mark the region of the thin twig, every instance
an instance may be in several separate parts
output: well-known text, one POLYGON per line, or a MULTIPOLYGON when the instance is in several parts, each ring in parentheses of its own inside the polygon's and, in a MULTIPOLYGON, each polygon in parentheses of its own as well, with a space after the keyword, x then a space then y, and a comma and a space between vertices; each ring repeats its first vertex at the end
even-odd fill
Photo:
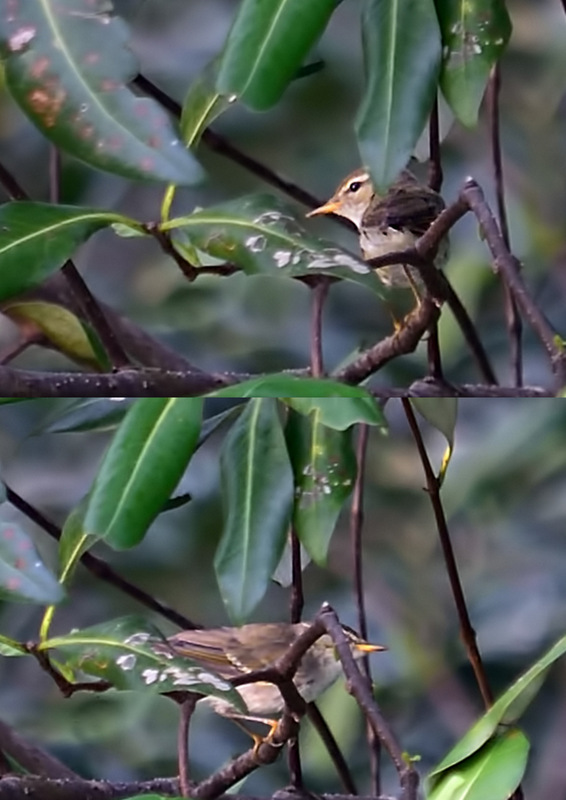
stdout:
POLYGON ((322 377, 324 373, 323 355, 322 346, 322 316, 325 300, 327 296, 330 284, 329 279, 324 276, 320 276, 311 284, 311 296, 312 300, 311 315, 310 362, 312 375, 316 378, 322 377))
MULTIPOLYGON (((358 438, 356 450, 357 473, 352 498, 350 520, 350 537, 353 557, 354 577, 354 584, 358 621, 358 628, 361 636, 364 640, 368 639, 367 619, 364 598, 362 556, 362 534, 364 514, 363 507, 363 497, 369 428, 367 424, 363 423, 358 426, 358 438)), ((366 723, 373 793, 377 795, 381 794, 381 748, 379 740, 369 723, 366 723)), ((368 686, 372 689, 372 678, 369 658, 366 654, 361 660, 362 668, 368 682, 368 686)))
POLYGON ((309 703, 307 706, 307 715, 311 723, 321 738, 322 741, 336 770, 345 792, 352 794, 358 794, 356 785, 347 762, 335 738, 320 711, 315 703, 309 703))
MULTIPOLYGON (((501 234, 506 247, 510 251, 510 239, 505 200, 502 158, 500 137, 499 100, 501 80, 500 64, 498 61, 492 68, 488 86, 488 102, 491 146, 491 150, 498 219, 501 234)), ((521 340, 522 334, 522 322, 518 312, 517 305, 508 285, 503 283, 505 317, 510 347, 511 367, 514 382, 516 386, 523 386, 523 370, 521 340)))
POLYGON ((200 699, 199 695, 192 693, 187 693, 186 697, 180 705, 180 713, 178 733, 178 744, 177 742, 178 754, 179 781, 181 796, 185 797, 189 797, 191 793, 189 762, 189 747, 188 743, 189 737, 190 722, 195 709, 196 703, 200 699))
POLYGON ((438 318, 440 312, 436 303, 427 295, 423 299, 419 306, 405 318, 403 326, 392 334, 365 351, 352 362, 332 374, 334 379, 351 384, 357 384, 374 374, 393 359, 414 351, 433 320, 438 318))
MULTIPOLYGON (((76 301, 77 305, 81 310, 85 319, 91 326, 98 336, 114 369, 118 370, 130 366, 130 361, 109 324, 102 310, 88 288, 71 259, 65 262, 61 270, 67 281, 76 301)), ((26 192, 4 166, 0 164, 0 181, 11 198, 18 201, 30 199, 26 192)))
POLYGON ((486 708, 492 706, 493 696, 487 678, 477 644, 476 635, 471 623, 454 553, 440 495, 440 483, 432 468, 424 443, 410 400, 403 398, 402 402, 404 411, 415 442, 424 471, 426 483, 426 490, 430 500, 434 515, 452 592, 460 624, 461 636, 486 708))
POLYGON ((435 98, 429 120, 429 159, 428 184, 430 188, 439 193, 441 192, 443 180, 443 173, 441 160, 440 139, 440 130, 439 117, 438 98, 435 98))
POLYGON ((416 800, 418 785, 418 775, 411 762, 407 759, 403 750, 382 714, 368 686, 365 678, 360 671, 354 659, 351 649, 335 612, 329 606, 325 604, 315 619, 321 621, 326 631, 333 640, 347 679, 347 689, 356 699, 371 726, 387 751, 398 773, 403 793, 403 800, 416 800))
MULTIPOLYGON (((295 528, 291 526, 290 534, 291 548, 292 579, 290 605, 290 615, 292 625, 301 621, 304 604, 304 598, 302 576, 301 551, 300 543, 295 528)), ((297 737, 288 743, 288 763, 291 786, 300 791, 304 785, 303 780, 298 731, 297 737)))
POLYGON ((292 526, 290 531, 291 551, 292 578, 290 608, 291 623, 295 624, 301 621, 304 604, 304 599, 302 575, 301 552, 301 545, 294 526, 292 526))
POLYGON ((524 283, 519 267, 519 262, 506 247, 496 221, 480 187, 474 180, 468 179, 461 192, 461 196, 475 215, 480 225, 493 258, 495 267, 510 289, 522 313, 546 350, 559 390, 566 384, 566 352, 556 331, 539 308, 524 283))
MULTIPOLYGON (((202 142, 215 152, 228 158, 259 178, 273 186, 299 202, 313 209, 322 204, 321 200, 292 182, 286 180, 262 163, 241 151, 224 137, 215 132, 210 127, 203 131, 202 142)), ((133 82, 139 89, 156 100, 171 113, 179 118, 181 113, 181 105, 142 74, 138 74, 133 82)))
MULTIPOLYGON (((112 585, 152 610, 158 613, 183 629, 195 629, 201 627, 183 615, 163 604, 141 588, 133 584, 121 576, 103 560, 87 552, 82 555, 80 561, 90 572, 100 579, 112 585)), ((5 484, 7 500, 15 507, 52 537, 58 541, 61 535, 61 529, 51 521, 41 512, 22 497, 9 486, 5 484)))
MULTIPOLYGON (((428 185, 435 191, 440 193, 442 186, 443 177, 441 160, 438 106, 438 101, 435 97, 429 120, 429 164, 428 185)), ((444 380, 438 330, 438 320, 430 325, 427 340, 428 375, 436 380, 444 380)))

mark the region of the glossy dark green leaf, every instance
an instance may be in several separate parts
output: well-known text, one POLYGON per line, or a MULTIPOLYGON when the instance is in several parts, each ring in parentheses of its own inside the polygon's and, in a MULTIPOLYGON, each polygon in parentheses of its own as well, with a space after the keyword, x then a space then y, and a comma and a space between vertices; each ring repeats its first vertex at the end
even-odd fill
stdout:
POLYGON ((352 492, 357 470, 355 454, 352 443, 352 429, 341 431, 328 427, 321 422, 321 412, 315 412, 307 416, 290 411, 285 433, 295 481, 295 496, 293 512, 293 524, 300 541, 312 559, 321 566, 325 565, 330 541, 341 509, 352 492))
POLYGON ((29 602, 41 604, 57 604, 64 598, 64 590, 55 577, 42 562, 32 540, 16 523, 0 523, 0 598, 14 602, 29 602))
POLYGON ((499 59, 510 37, 512 28, 504 0, 436 0, 443 41, 443 60, 440 81, 442 92, 455 115, 464 125, 472 126, 477 122, 478 112, 491 68, 499 59))
POLYGON ((247 105, 256 110, 267 109, 278 101, 288 84, 295 76, 309 52, 324 30, 330 17, 336 6, 336 0, 258 0, 242 0, 236 18, 228 36, 222 56, 216 85, 219 92, 227 96, 234 95, 247 105))
POLYGON ((277 275, 288 278, 316 274, 323 274, 356 282, 370 289, 380 297, 386 297, 381 281, 363 261, 344 251, 331 242, 315 238, 297 223, 295 208, 283 200, 267 194, 259 194, 244 197, 195 212, 189 216, 170 220, 162 228, 167 231, 181 230, 193 246, 213 256, 236 264, 248 274, 262 274, 277 275))
POLYGON ((187 466, 198 440, 202 415, 202 398, 145 398, 137 401, 129 410, 104 457, 90 492, 84 519, 84 535, 92 535, 104 538, 113 548, 126 548, 138 544, 144 536, 149 526, 169 498, 187 466))
POLYGON ((181 117, 181 132, 183 141, 187 147, 192 148, 196 147, 205 128, 226 110, 231 104, 231 100, 216 89, 216 79, 218 71, 219 59, 214 59, 192 83, 184 100, 181 117))
POLYGON ((42 282, 47 276, 60 268, 80 244, 87 240, 92 234, 118 220, 127 225, 128 219, 118 214, 93 209, 31 202, 11 202, 0 206, 0 301, 5 300, 42 282))
POLYGON ((282 553, 293 506, 293 477, 277 407, 276 401, 271 399, 252 399, 231 429, 224 442, 221 455, 221 474, 224 515, 224 526, 215 558, 215 567, 222 598, 231 617, 237 624, 242 624, 263 596, 282 553))
POLYGON ((319 418, 319 423, 337 430, 344 430, 356 423, 365 423, 387 429, 387 423, 382 410, 375 399, 364 390, 358 390, 364 394, 352 395, 343 395, 341 399, 327 398, 312 395, 310 399, 304 399, 300 397, 281 398, 299 413, 319 418))
POLYGON ((40 645, 42 650, 56 650, 67 657, 63 665, 66 670, 80 671, 89 675, 109 681, 118 690, 141 690, 155 693, 188 690, 225 699, 240 709, 245 710, 245 706, 238 692, 225 680, 188 657, 175 655, 167 649, 163 652, 164 638, 158 629, 141 617, 129 616, 49 639, 40 645))
POLYGON ((176 127, 158 103, 151 99, 136 96, 128 86, 139 70, 133 51, 128 46, 129 32, 125 22, 113 13, 112 5, 106 0, 37 0, 15 3, 11 0, 0 0, 0 51, 5 63, 5 75, 8 88, 24 112, 46 137, 58 147, 95 167, 131 178, 189 184, 202 179, 203 173, 198 163, 183 146, 176 127))
POLYGON ((369 169, 376 187, 382 192, 391 184, 407 164, 429 116, 436 95, 441 56, 441 38, 434 0, 364 0, 362 15, 362 31, 366 78, 366 87, 355 125, 362 161, 369 169))
POLYGON ((427 795, 427 800, 491 800, 508 800, 522 780, 526 767, 529 749, 529 741, 519 729, 511 728, 498 733, 473 755, 442 774, 432 789, 427 795))
MULTIPOLYGON (((212 392, 207 396, 214 397, 274 397, 290 401, 296 398, 354 398, 362 401, 353 412, 354 406, 348 406, 349 411, 340 412, 340 399, 336 407, 336 419, 350 419, 353 413, 357 417, 348 423, 344 422, 345 427, 357 421, 371 421, 375 424, 384 419, 379 407, 372 411, 372 406, 376 405, 375 400, 365 389, 337 382, 330 379, 323 379, 303 378, 283 373, 278 373, 252 379, 212 392)), ((313 406, 302 406, 299 410, 308 409, 303 412, 308 414, 313 406)), ((334 427, 336 423, 332 422, 333 414, 327 423, 334 427)))
POLYGON ((566 636, 563 637, 551 648, 528 670, 513 683, 510 687, 462 738, 437 766, 430 772, 429 777, 435 779, 445 771, 462 761, 468 758, 488 741, 500 724, 512 725, 519 719, 538 691, 544 680, 546 672, 551 664, 566 653, 566 636))

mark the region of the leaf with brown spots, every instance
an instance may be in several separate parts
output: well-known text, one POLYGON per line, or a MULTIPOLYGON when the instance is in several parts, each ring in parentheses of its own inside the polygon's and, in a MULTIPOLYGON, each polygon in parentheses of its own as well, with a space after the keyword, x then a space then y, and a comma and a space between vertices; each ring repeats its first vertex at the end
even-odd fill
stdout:
POLYGON ((64 590, 41 560, 31 539, 16 523, 0 523, 0 596, 10 601, 31 602, 42 604, 54 604, 60 602, 64 596, 64 590))
POLYGON ((177 128, 162 108, 153 100, 134 95, 128 85, 138 71, 137 59, 127 46, 129 32, 125 22, 114 14, 111 3, 105 0, 0 0, 0 54, 4 61, 8 88, 21 108, 45 136, 58 147, 97 168, 135 179, 159 181, 186 185, 202 180, 203 172, 193 155, 184 148, 177 128))

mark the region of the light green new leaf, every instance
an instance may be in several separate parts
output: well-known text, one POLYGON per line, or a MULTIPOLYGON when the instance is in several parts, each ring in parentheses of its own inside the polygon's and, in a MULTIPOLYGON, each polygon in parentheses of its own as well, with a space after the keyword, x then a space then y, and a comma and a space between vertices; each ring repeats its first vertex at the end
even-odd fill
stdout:
POLYGON ((442 773, 468 758, 486 743, 496 730, 500 724, 510 725, 516 723, 526 708, 539 690, 549 666, 566 652, 566 636, 562 638, 528 670, 514 682, 494 704, 472 727, 460 740, 437 766, 429 773, 429 778, 436 780, 442 773))
POLYGON ((233 95, 252 108, 258 110, 267 109, 278 101, 288 84, 295 77, 308 53, 323 32, 332 13, 337 5, 336 0, 243 0, 228 36, 221 59, 216 85, 219 92, 229 97, 233 95))
POLYGON ((364 0, 362 11, 362 31, 366 78, 366 87, 355 125, 362 161, 370 171, 375 185, 379 191, 384 192, 407 164, 425 125, 436 97, 441 55, 441 40, 434 0, 364 0))
POLYGON ((263 596, 273 573, 282 555, 293 506, 293 475, 280 422, 276 400, 269 399, 252 399, 231 429, 224 442, 221 455, 221 476, 224 513, 224 525, 214 562, 220 591, 227 610, 236 624, 242 624, 263 596))
POLYGON ((124 21, 115 15, 112 5, 108 0, 30 0, 15 3, 11 0, 0 0, 0 54, 5 62, 5 75, 8 88, 24 112, 45 136, 58 147, 97 168, 135 179, 191 184, 203 178, 203 173, 197 161, 183 146, 174 124, 156 101, 135 95, 128 86, 139 70, 136 58, 128 47, 129 31, 124 21))
POLYGON ((436 0, 443 45, 443 59, 440 81, 442 92, 457 118, 466 126, 476 125, 480 105, 492 66, 498 61, 510 38, 512 27, 504 0, 436 0))
POLYGON ((442 774, 428 795, 426 800, 492 800, 508 800, 522 780, 526 766, 530 743, 520 730, 513 728, 498 733, 478 751, 473 755, 442 774))

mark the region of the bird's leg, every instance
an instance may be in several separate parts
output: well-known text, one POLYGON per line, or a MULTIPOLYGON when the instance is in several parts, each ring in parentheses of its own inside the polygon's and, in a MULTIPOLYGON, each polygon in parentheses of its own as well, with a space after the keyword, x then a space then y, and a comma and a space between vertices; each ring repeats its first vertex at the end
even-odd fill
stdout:
POLYGON ((244 715, 230 715, 228 718, 232 720, 237 726, 253 739, 254 743, 254 755, 257 755, 259 748, 262 744, 269 744, 275 747, 283 746, 282 745, 273 743, 272 739, 278 724, 278 720, 263 717, 259 717, 244 715), (262 736, 249 729, 242 721, 243 720, 260 723, 268 726, 270 730, 266 736, 262 736))

